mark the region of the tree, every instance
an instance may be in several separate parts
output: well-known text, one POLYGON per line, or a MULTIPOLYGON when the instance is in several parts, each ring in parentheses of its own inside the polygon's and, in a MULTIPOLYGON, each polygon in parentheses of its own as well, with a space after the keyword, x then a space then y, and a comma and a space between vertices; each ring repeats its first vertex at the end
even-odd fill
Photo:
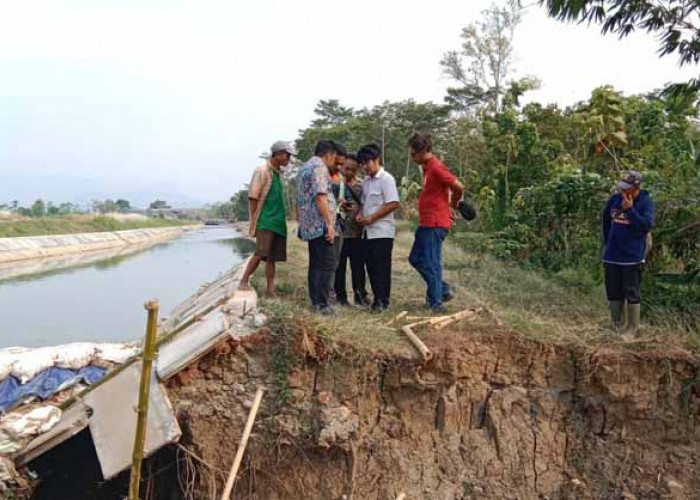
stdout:
POLYGON ((249 193, 248 188, 243 190, 239 191, 231 198, 232 212, 235 216, 236 220, 241 221, 249 221, 249 201, 248 197, 249 193))
MULTIPOLYGON (((634 1, 624 0, 540 0, 546 7, 549 16, 559 20, 602 24, 601 33, 613 33, 623 38, 638 29, 656 34, 660 44, 659 53, 660 57, 672 54, 678 54, 680 66, 692 63, 697 64, 700 59, 700 24, 698 20, 699 4, 693 0, 634 1)), ((700 90, 700 78, 694 78, 690 82, 675 84, 666 89, 672 94, 681 94, 700 90)))
POLYGON ((485 105, 486 109, 494 113, 501 110, 503 97, 507 87, 507 80, 511 74, 514 55, 513 39, 515 30, 521 20, 520 7, 518 0, 507 0, 506 6, 500 7, 495 4, 482 12, 483 18, 475 24, 470 24, 461 30, 462 45, 460 51, 447 51, 440 62, 444 74, 462 86, 455 88, 449 88, 445 100, 457 110, 463 112, 485 105))
POLYGON ((95 211, 102 214, 118 212, 119 208, 116 202, 110 199, 107 199, 103 201, 97 200, 93 200, 92 205, 93 211, 95 211))
POLYGON ((320 100, 313 112, 318 116, 311 124, 315 127, 331 127, 342 123, 349 119, 353 114, 352 108, 342 107, 337 99, 331 99, 329 100, 320 100))
POLYGON ((152 202, 151 202, 149 206, 150 209, 167 209, 171 208, 166 201, 162 200, 156 200, 152 202))
POLYGON ((130 211, 131 210, 131 206, 129 201, 124 199, 117 199, 115 203, 117 207, 117 211, 118 211, 122 213, 126 213, 130 211))
POLYGON ((34 217, 41 217, 46 215, 46 207, 45 202, 41 199, 37 199, 32 205, 30 209, 31 215, 34 217))

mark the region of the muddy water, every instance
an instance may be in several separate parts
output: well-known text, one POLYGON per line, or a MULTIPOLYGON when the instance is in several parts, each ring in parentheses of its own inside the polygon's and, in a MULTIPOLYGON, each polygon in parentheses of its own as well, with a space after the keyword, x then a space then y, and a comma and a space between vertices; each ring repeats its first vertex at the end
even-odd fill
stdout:
POLYGON ((214 279, 252 251, 251 243, 230 227, 208 227, 187 232, 176 239, 134 253, 93 261, 94 257, 86 253, 84 261, 66 269, 42 271, 0 282, 0 347, 15 346, 43 346, 78 341, 112 341, 131 340, 142 336, 145 324, 144 302, 151 297, 159 298, 163 315, 195 291, 203 283, 214 279))

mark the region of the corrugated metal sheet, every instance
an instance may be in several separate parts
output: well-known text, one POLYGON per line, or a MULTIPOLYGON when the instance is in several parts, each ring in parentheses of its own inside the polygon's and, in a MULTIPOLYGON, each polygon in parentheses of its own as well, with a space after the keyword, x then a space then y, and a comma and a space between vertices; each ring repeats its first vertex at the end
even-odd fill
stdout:
POLYGON ((165 380, 184 368, 190 363, 207 352, 231 334, 231 321, 226 313, 220 307, 213 311, 205 318, 186 329, 170 342, 160 348, 157 361, 157 374, 161 380, 165 380))
MULTIPOLYGON (((137 362, 120 373, 107 383, 86 394, 84 401, 93 411, 89 425, 104 478, 109 479, 131 465, 136 424, 136 408, 138 403, 140 375, 142 363, 137 362)), ((151 382, 145 451, 146 457, 167 444, 176 442, 181 437, 181 432, 165 391, 153 372, 151 382)))

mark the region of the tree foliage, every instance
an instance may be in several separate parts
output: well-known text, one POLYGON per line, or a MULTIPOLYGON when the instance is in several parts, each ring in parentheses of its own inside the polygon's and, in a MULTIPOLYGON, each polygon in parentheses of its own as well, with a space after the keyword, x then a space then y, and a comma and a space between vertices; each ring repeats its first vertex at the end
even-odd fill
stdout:
MULTIPOLYGON (((664 56, 674 54, 678 56, 680 65, 697 64, 700 59, 700 20, 698 16, 700 5, 694 0, 633 1, 625 0, 540 0, 546 6, 549 16, 563 21, 584 22, 600 24, 602 33, 611 33, 623 38, 637 30, 641 30, 657 35, 659 42, 659 55, 664 56)), ((690 82, 675 84, 666 89, 673 95, 688 95, 700 89, 700 78, 694 78, 690 82)))

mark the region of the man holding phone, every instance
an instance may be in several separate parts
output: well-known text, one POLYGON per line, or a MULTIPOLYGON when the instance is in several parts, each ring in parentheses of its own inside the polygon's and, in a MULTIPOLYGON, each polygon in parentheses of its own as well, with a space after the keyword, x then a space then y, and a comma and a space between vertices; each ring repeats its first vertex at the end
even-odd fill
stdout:
POLYGON ((301 167, 296 177, 297 191, 296 199, 298 215, 298 236, 304 241, 308 242, 309 254, 308 279, 309 294, 314 310, 324 315, 331 315, 335 314, 328 301, 335 270, 334 250, 336 203, 335 197, 332 192, 329 168, 335 165, 336 147, 332 141, 321 140, 316 145, 313 157, 301 167))
POLYGON ((636 333, 640 324, 640 290, 642 266, 645 261, 648 248, 648 236, 654 224, 655 214, 654 204, 648 192, 640 189, 643 176, 638 172, 630 169, 618 183, 619 192, 610 197, 603 212, 603 229, 605 284, 613 327, 620 328, 625 324, 630 333, 636 333), (627 317, 622 317, 626 309, 627 317))

